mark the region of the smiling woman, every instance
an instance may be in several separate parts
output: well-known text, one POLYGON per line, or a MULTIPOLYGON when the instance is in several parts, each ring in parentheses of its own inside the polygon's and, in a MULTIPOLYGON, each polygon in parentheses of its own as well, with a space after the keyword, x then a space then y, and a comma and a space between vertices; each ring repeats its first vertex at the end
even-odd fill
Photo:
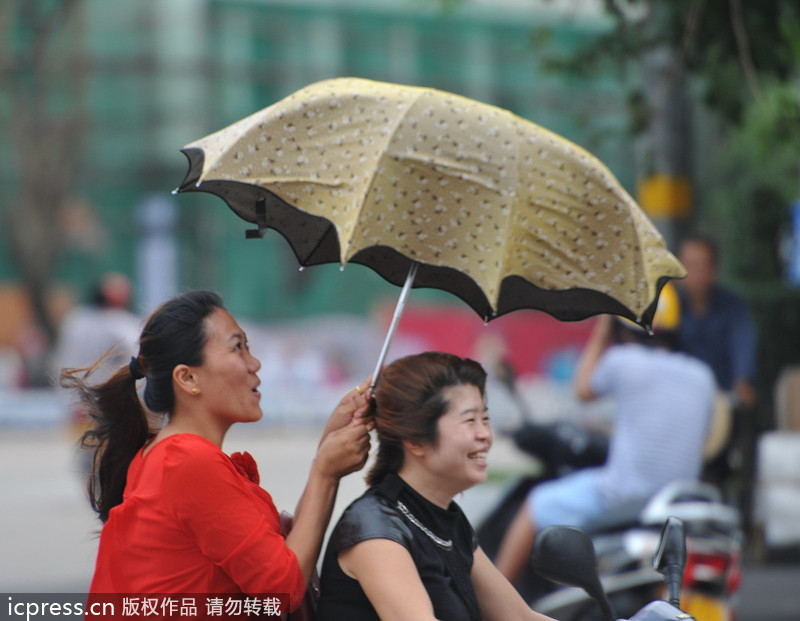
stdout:
POLYGON ((370 407, 380 443, 376 461, 367 478, 370 489, 347 508, 332 534, 323 563, 318 621, 351 620, 475 621, 482 619, 525 619, 542 621, 547 618, 532 611, 481 550, 471 525, 453 498, 457 494, 486 479, 487 457, 493 438, 485 401, 485 371, 477 362, 450 354, 429 352, 396 360, 380 375, 370 407))
POLYGON ((221 449, 227 431, 234 423, 260 420, 259 361, 249 351, 246 335, 215 293, 194 290, 167 301, 150 316, 140 337, 139 354, 103 384, 91 385, 88 380, 92 370, 64 370, 61 384, 76 389, 95 423, 82 439, 85 446, 94 450, 93 470, 89 481, 90 501, 104 523, 91 593, 190 593, 289 594, 290 609, 298 608, 316 563, 341 476, 362 468, 368 455, 370 424, 365 416, 367 382, 348 393, 335 409, 326 426, 304 490, 296 509, 293 529, 283 537, 279 515, 270 495, 261 486, 256 463, 248 453, 227 456, 221 449), (144 401, 149 411, 164 415, 166 423, 154 430, 138 396, 136 382, 145 378, 144 401))

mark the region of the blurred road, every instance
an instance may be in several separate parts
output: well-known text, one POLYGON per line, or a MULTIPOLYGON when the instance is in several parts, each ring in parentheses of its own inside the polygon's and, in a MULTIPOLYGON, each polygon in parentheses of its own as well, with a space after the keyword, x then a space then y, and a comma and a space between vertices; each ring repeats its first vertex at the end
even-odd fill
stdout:
MULTIPOLYGON (((73 447, 74 439, 64 428, 48 426, 34 429, 0 429, 0 593, 86 592, 92 575, 99 525, 88 505, 79 472, 79 464, 73 447)), ((319 431, 316 427, 240 426, 231 431, 225 445, 225 451, 249 450, 258 461, 263 484, 271 493, 279 509, 292 510, 302 488, 316 445, 319 431)), ((744 572, 738 621, 785 621, 800 619, 800 564, 746 566, 744 572)), ((466 493, 459 501, 474 523, 499 492, 488 483, 466 493)), ((521 462, 508 442, 499 437, 490 457, 490 470, 506 471, 521 462)), ((334 521, 349 501, 364 490, 363 478, 357 473, 343 480, 334 514, 334 521)))

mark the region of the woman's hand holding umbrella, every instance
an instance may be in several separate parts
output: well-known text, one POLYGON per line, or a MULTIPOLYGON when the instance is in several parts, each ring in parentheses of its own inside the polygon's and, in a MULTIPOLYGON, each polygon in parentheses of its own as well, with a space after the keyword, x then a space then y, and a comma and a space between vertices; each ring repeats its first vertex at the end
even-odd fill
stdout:
POLYGON ((365 418, 368 403, 370 378, 368 378, 351 390, 347 392, 334 409, 326 424, 320 439, 320 447, 331 432, 338 430, 350 424, 355 420, 363 420, 368 426, 368 430, 372 429, 373 425, 372 421, 365 418))

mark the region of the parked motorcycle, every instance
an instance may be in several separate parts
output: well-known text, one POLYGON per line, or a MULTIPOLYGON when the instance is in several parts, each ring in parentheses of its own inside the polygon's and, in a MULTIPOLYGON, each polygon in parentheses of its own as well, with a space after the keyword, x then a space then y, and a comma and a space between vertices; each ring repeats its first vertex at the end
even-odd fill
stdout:
MULTIPOLYGON (((662 526, 671 515, 683 520, 688 550, 683 596, 685 609, 703 621, 731 621, 739 585, 742 541, 738 512, 723 503, 719 491, 711 485, 695 481, 679 481, 664 488, 645 505, 637 503, 619 508, 591 528, 590 533, 604 591, 620 614, 631 615, 647 603, 663 596, 663 579, 650 563, 657 547, 662 526)), ((483 548, 493 557, 510 522, 532 487, 543 480, 560 476, 575 469, 604 463, 607 437, 587 432, 572 424, 559 422, 545 425, 527 423, 515 433, 514 439, 521 449, 539 459, 543 467, 540 477, 524 477, 515 484, 479 527, 477 532, 483 548)), ((525 568, 514 584, 536 610, 565 621, 585 621, 597 619, 598 612, 592 599, 579 589, 564 589, 539 575, 531 566, 525 568)))

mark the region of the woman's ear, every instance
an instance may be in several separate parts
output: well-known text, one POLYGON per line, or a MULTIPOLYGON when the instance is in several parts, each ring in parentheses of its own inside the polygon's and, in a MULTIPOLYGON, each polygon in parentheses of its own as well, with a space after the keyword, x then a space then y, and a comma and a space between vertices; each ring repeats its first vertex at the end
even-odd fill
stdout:
POLYGON ((416 457, 421 457, 425 455, 426 449, 426 445, 414 442, 407 440, 403 440, 403 447, 405 452, 416 457))
POLYGON ((188 394, 197 395, 199 392, 199 387, 196 376, 192 368, 184 364, 180 364, 175 367, 172 374, 175 389, 188 394))

